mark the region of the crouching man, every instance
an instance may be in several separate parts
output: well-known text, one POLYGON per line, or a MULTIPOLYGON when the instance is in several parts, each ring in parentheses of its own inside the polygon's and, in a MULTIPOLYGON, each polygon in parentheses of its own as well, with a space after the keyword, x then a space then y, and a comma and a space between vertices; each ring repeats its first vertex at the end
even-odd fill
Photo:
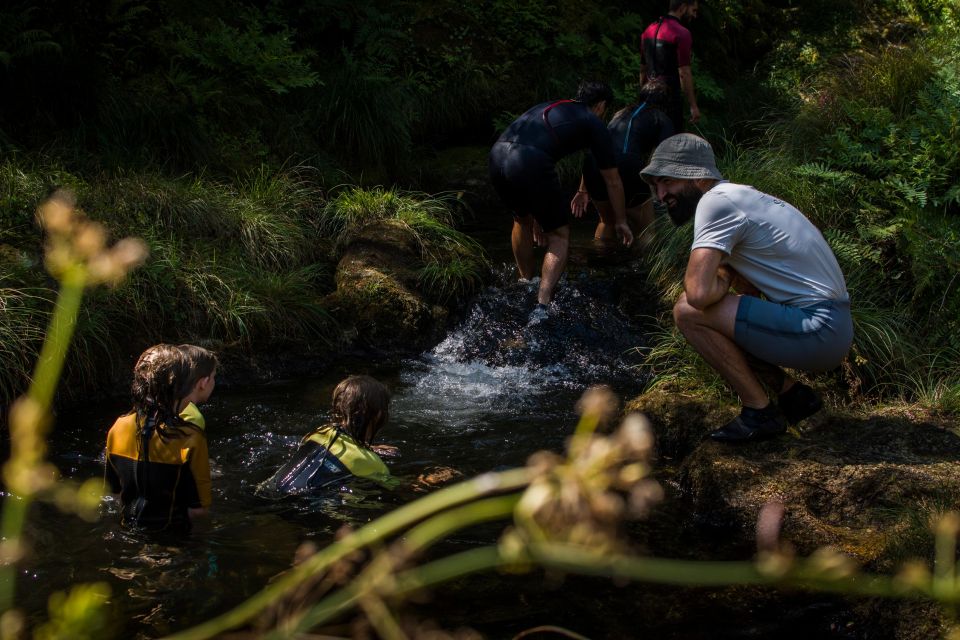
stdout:
POLYGON ((674 307, 675 322, 688 342, 739 396, 742 406, 740 416, 710 434, 713 439, 726 442, 751 441, 777 435, 821 409, 823 403, 811 388, 786 375, 780 367, 812 372, 828 370, 838 366, 852 345, 853 329, 848 291, 836 257, 818 229, 792 205, 751 187, 728 182, 719 174, 711 145, 693 134, 679 134, 662 141, 641 173, 677 226, 694 219, 694 239, 684 278, 684 290, 674 307), (770 379, 779 395, 776 403, 771 402, 757 375, 761 372, 770 379))

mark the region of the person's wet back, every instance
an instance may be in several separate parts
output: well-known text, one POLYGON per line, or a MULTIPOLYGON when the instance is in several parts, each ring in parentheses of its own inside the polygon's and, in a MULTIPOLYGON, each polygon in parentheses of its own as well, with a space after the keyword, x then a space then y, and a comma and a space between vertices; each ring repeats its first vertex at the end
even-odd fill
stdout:
POLYGON ((315 429, 303 438, 295 455, 278 470, 264 485, 263 489, 282 494, 298 494, 318 490, 354 476, 371 480, 387 488, 394 488, 399 482, 391 475, 372 443, 388 419, 390 396, 385 386, 370 376, 354 374, 338 384, 332 395, 332 422, 315 429))

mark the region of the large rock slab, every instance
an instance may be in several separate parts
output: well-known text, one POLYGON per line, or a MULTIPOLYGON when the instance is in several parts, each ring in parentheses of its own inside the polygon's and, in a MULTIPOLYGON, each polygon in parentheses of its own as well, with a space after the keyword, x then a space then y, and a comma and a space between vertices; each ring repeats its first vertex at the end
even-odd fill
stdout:
POLYGON ((737 446, 705 440, 706 434, 735 415, 738 409, 676 390, 657 390, 634 399, 627 408, 647 413, 657 431, 660 451, 677 469, 676 477, 682 496, 689 500, 695 517, 705 524, 716 526, 748 541, 753 539, 758 514, 766 502, 780 502, 786 507, 781 536, 804 555, 826 545, 842 550, 873 570, 891 570, 910 557, 931 557, 933 549, 929 520, 946 511, 960 509, 960 439, 953 424, 913 410, 839 414, 825 411, 804 423, 803 427, 777 439, 737 446))

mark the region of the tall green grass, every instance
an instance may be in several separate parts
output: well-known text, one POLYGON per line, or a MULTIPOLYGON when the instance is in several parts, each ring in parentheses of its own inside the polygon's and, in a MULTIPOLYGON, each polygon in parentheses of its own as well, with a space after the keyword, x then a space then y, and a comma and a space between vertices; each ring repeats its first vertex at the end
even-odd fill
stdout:
POLYGON ((425 194, 378 187, 367 189, 351 186, 346 186, 335 190, 321 213, 321 229, 341 244, 348 241, 353 235, 368 225, 383 221, 398 222, 410 231, 420 250, 421 264, 416 266, 420 283, 430 295, 445 302, 465 299, 482 285, 488 264, 483 249, 476 240, 456 229, 464 206, 457 194, 450 193, 431 196, 425 194))
POLYGON ((80 308, 75 344, 68 361, 64 388, 79 390, 110 377, 110 368, 120 357, 159 341, 206 341, 250 350, 295 341, 302 344, 327 345, 339 340, 339 332, 322 301, 333 288, 333 268, 329 254, 331 243, 320 235, 319 216, 325 201, 323 188, 312 169, 302 166, 278 171, 259 169, 228 184, 198 176, 171 177, 152 173, 120 172, 81 177, 54 165, 0 162, 0 210, 4 231, 0 244, 11 243, 0 254, 0 274, 6 274, 0 307, 0 333, 4 339, 0 357, 0 403, 22 390, 52 303, 51 282, 39 267, 40 233, 33 220, 34 209, 51 187, 66 185, 76 191, 79 204, 105 226, 112 237, 132 235, 143 237, 151 250, 146 264, 116 289, 96 289, 80 308))
POLYGON ((466 209, 456 194, 429 195, 379 187, 340 186, 327 194, 316 169, 299 166, 275 171, 260 167, 228 183, 201 176, 172 177, 156 173, 121 171, 81 177, 56 165, 0 162, 0 214, 4 223, 0 243, 0 274, 16 274, 16 280, 4 279, 0 309, 0 403, 23 388, 52 303, 51 282, 39 267, 40 234, 33 218, 37 204, 53 186, 67 185, 76 192, 80 207, 92 212, 114 238, 131 235, 143 238, 150 250, 149 260, 117 288, 93 290, 79 311, 74 349, 68 359, 65 388, 82 393, 86 385, 108 378, 119 354, 133 353, 157 341, 191 341, 255 351, 286 343, 325 349, 341 340, 341 333, 326 306, 325 297, 335 289, 334 276, 339 246, 367 225, 389 220, 408 229, 419 252, 419 263, 411 265, 424 292, 437 303, 458 303, 482 286, 487 263, 480 245, 455 228, 466 209))
MULTIPOLYGON (((56 293, 53 289, 43 288, 25 288, 3 287, 0 291, 0 398, 11 399, 23 392, 29 382, 29 377, 22 374, 30 371, 38 355, 49 319, 50 309, 56 293)), ((0 270, 0 281, 9 282, 9 274, 0 270)))

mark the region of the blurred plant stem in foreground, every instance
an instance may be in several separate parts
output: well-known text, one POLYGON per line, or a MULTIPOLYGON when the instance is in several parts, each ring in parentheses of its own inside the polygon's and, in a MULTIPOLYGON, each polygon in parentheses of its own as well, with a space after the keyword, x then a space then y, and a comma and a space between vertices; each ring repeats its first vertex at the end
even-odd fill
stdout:
POLYGON ((862 573, 850 557, 825 547, 808 558, 795 558, 791 546, 778 539, 783 506, 775 503, 764 507, 758 522, 758 553, 756 561, 705 561, 668 559, 633 555, 620 526, 626 518, 644 518, 664 494, 650 474, 655 439, 645 417, 630 414, 610 436, 596 433, 617 415, 618 401, 606 388, 589 389, 578 405, 582 417, 563 457, 546 451, 533 454, 525 468, 487 474, 443 489, 396 510, 307 557, 283 577, 234 610, 171 637, 177 640, 202 640, 242 625, 252 625, 266 638, 304 637, 313 629, 359 612, 377 637, 395 640, 417 635, 405 627, 396 607, 417 592, 482 571, 526 572, 538 567, 566 573, 685 586, 770 585, 857 596, 933 599, 949 609, 960 603, 954 554, 960 517, 950 514, 937 526, 937 557, 934 572, 919 564, 907 565, 895 577, 862 573), (415 565, 431 545, 466 528, 489 521, 511 522, 497 543, 415 565))
MULTIPOLYGON (((22 532, 29 506, 36 499, 50 500, 63 510, 88 518, 96 518, 103 481, 94 478, 79 485, 60 481, 57 469, 46 460, 46 439, 52 424, 52 404, 76 324, 84 289, 100 283, 116 284, 146 258, 146 247, 141 240, 126 238, 107 248, 106 230, 99 224, 88 220, 77 210, 72 194, 58 190, 37 209, 38 219, 46 233, 45 260, 47 269, 59 282, 60 290, 28 392, 14 403, 9 414, 11 454, 3 469, 3 478, 7 489, 2 512, 0 554, 0 633, 4 638, 20 636, 24 628, 22 616, 14 609, 16 566, 26 553, 22 532)), ((69 595, 55 594, 51 597, 51 622, 37 630, 37 636, 73 629, 73 637, 85 637, 84 621, 100 624, 103 620, 96 610, 105 603, 109 593, 106 585, 78 585, 69 595)))

